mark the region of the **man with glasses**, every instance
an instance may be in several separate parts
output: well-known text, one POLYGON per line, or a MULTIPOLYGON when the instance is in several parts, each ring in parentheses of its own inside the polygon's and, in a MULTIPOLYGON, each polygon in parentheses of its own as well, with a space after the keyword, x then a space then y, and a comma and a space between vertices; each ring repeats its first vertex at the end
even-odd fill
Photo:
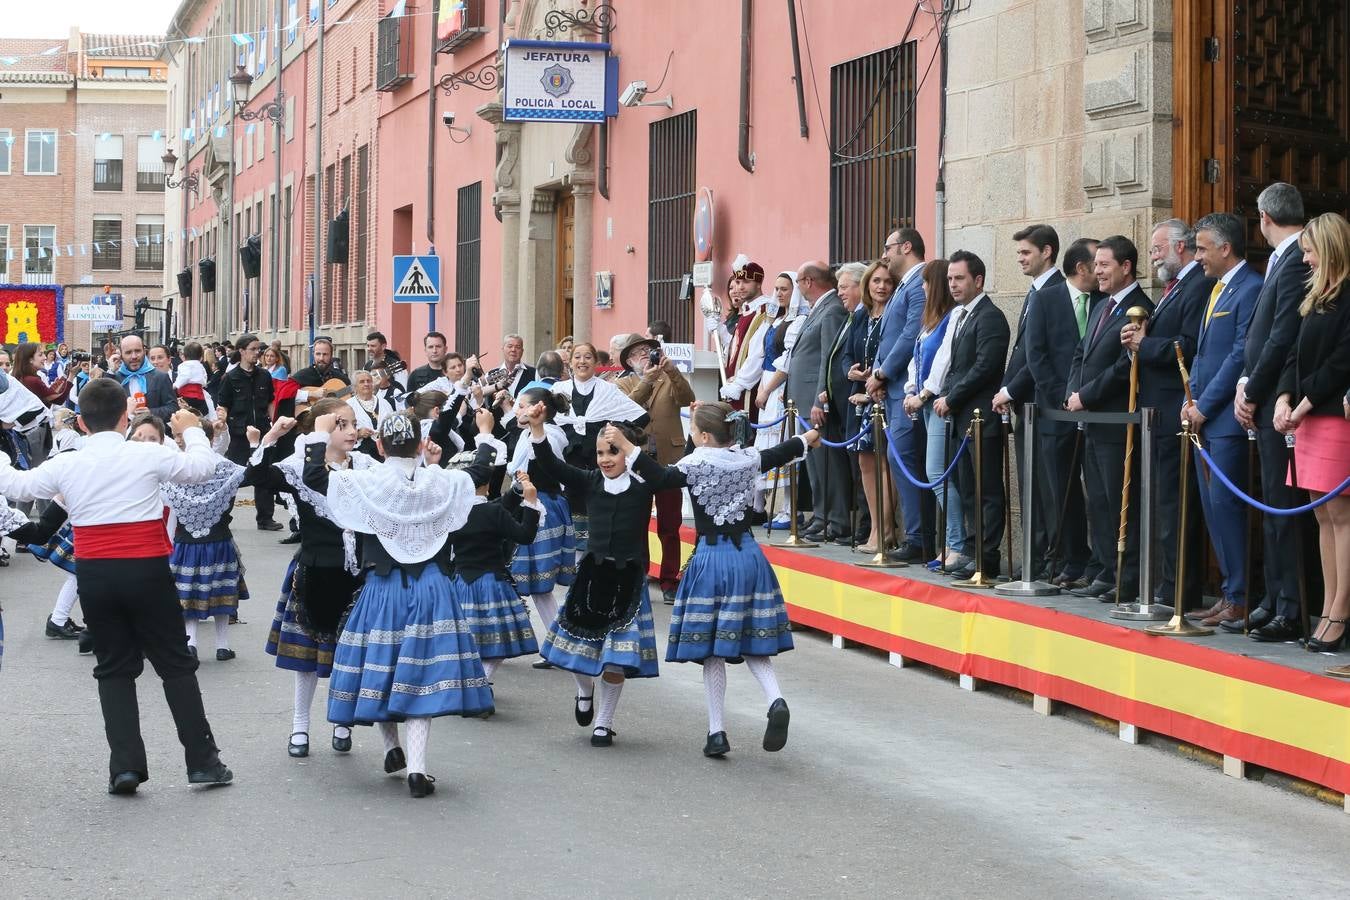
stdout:
MULTIPOLYGON (((250 425, 264 432, 270 429, 269 407, 273 399, 273 380, 270 374, 258 364, 263 345, 257 337, 245 334, 238 340, 240 362, 228 371, 223 378, 217 408, 217 416, 226 422, 230 438, 226 457, 239 465, 245 465, 252 451, 247 438, 247 429, 250 425)), ((255 490, 255 504, 258 530, 281 531, 282 525, 274 520, 274 499, 270 490, 255 490)))

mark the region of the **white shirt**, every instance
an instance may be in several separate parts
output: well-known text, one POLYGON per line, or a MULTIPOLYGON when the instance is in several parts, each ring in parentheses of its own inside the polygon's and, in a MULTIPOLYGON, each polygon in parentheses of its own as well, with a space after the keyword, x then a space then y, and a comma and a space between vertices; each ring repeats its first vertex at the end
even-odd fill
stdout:
POLYGON ((358 428, 368 427, 374 430, 378 430, 378 423, 386 416, 392 413, 392 407, 384 398, 377 396, 371 399, 374 409, 373 413, 368 411, 359 398, 353 396, 347 399, 347 404, 352 410, 358 428))
POLYGON ((942 396, 942 388, 951 360, 951 350, 958 328, 974 305, 973 301, 970 305, 954 307, 952 311, 952 319, 934 356, 934 361, 929 376, 925 381, 920 391, 926 390, 935 397, 942 396))
POLYGON ((1053 276, 1057 270, 1053 265, 1034 278, 1032 284, 1033 289, 1038 290, 1042 288, 1053 276))
POLYGON ((1178 272, 1175 277, 1178 282, 1182 280, 1193 268, 1200 264, 1197 261, 1193 259, 1186 263, 1178 272))
POLYGON ((200 428, 193 427, 183 433, 185 452, 171 443, 161 444, 127 441, 118 431, 98 432, 87 436, 80 452, 58 454, 36 469, 21 472, 12 468, 7 459, 0 458, 0 493, 18 502, 45 499, 61 494, 72 525, 81 526, 160 521, 164 507, 160 492, 161 482, 196 483, 208 480, 215 471, 218 459, 200 428))
POLYGON ((1267 267, 1267 274, 1271 267, 1281 258, 1290 247, 1301 238, 1302 230, 1300 230, 1282 240, 1278 246, 1274 250, 1267 267))
POLYGON ((1235 266, 1222 276, 1218 281, 1226 287, 1230 284, 1232 279, 1246 264, 1245 260, 1239 260, 1235 266))

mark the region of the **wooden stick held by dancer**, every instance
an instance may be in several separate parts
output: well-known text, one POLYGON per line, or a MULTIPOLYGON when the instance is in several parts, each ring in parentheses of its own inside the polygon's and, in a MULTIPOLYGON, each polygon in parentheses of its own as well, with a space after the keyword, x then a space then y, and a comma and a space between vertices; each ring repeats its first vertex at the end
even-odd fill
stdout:
MULTIPOLYGON (((1134 451, 1134 421, 1126 423, 1126 437, 1117 551, 1115 596, 1117 605, 1122 604, 1123 570, 1127 538, 1130 489, 1132 482, 1132 467, 1134 451)), ((1133 353, 1131 359, 1128 405, 1128 412, 1133 414, 1137 411, 1139 358, 1138 353, 1133 353)), ((1136 306, 1127 310, 1126 316, 1133 325, 1140 325, 1149 317, 1146 309, 1136 306)))

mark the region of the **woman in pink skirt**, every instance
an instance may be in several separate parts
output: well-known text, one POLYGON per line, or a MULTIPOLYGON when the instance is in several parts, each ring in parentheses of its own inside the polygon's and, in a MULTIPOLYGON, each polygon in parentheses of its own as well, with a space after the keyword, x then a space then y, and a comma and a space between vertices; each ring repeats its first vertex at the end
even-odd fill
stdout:
MULTIPOLYGON (((1350 224, 1339 214, 1329 213, 1312 219, 1299 239, 1312 274, 1307 295, 1299 311, 1302 317, 1297 343, 1281 377, 1273 424, 1278 431, 1297 434, 1295 453, 1299 487, 1307 489, 1314 500, 1340 488, 1350 475, 1350 423, 1343 415, 1343 399, 1350 384, 1350 224)), ((1325 589, 1320 625, 1307 643, 1308 649, 1319 652, 1336 652, 1344 644, 1350 609, 1350 490, 1340 490, 1339 495, 1315 510, 1320 530, 1320 551, 1325 589)))

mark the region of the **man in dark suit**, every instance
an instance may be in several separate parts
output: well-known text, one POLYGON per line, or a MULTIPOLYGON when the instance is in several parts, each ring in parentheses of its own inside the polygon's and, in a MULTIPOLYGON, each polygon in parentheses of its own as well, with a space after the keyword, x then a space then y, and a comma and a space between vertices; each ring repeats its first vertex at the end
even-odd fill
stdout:
MULTIPOLYGON (((1213 213, 1196 222, 1196 257, 1209 277, 1216 279, 1204 312, 1191 378, 1193 401, 1182 409, 1182 417, 1190 423, 1218 468, 1243 491, 1247 491, 1247 435, 1235 418, 1229 398, 1233 397, 1243 364, 1247 329, 1263 282, 1260 277, 1245 261, 1245 221, 1232 213, 1213 213)), ((1210 477, 1204 460, 1195 459, 1196 472, 1207 528, 1218 558, 1222 579, 1222 596, 1200 621, 1207 626, 1239 622, 1245 618, 1247 586, 1246 532, 1247 506, 1215 477, 1210 477)))
MULTIPOLYGON (((1268 505, 1289 508, 1302 504, 1297 492, 1286 485, 1289 455, 1282 435, 1272 425, 1277 380, 1292 350, 1301 322, 1299 311, 1310 273, 1299 242, 1305 216, 1302 197, 1293 185, 1277 182, 1264 189, 1257 199, 1261 232, 1274 251, 1268 263, 1264 281, 1247 333, 1243 372, 1237 383, 1234 412, 1242 427, 1256 430, 1263 498, 1268 505)), ((1301 636, 1295 561, 1298 550, 1298 528, 1308 534, 1315 526, 1311 513, 1299 517, 1263 516, 1265 596, 1261 607, 1250 614, 1251 638, 1260 641, 1288 641, 1301 636)), ((1312 541, 1305 541, 1304 547, 1316 547, 1312 541)), ((1222 625, 1225 630, 1234 630, 1234 626, 1222 625)))
POLYGON ((981 438, 981 497, 976 497, 974 448, 962 455, 955 473, 969 532, 979 544, 981 555, 970 565, 952 574, 959 579, 968 579, 978 571, 988 578, 1000 573, 1000 545, 1004 532, 1004 496, 1002 473, 1004 442, 991 414, 994 395, 998 392, 1010 341, 1010 329, 1006 318, 984 291, 985 265, 976 254, 959 249, 949 260, 948 285, 957 305, 948 328, 955 328, 951 344, 951 359, 941 396, 935 401, 934 411, 943 418, 953 418, 956 435, 963 435, 970 425, 975 411, 980 409, 984 423, 981 438), (982 499, 983 534, 975 529, 975 508, 982 499))
POLYGON ((121 364, 103 376, 117 380, 129 397, 137 397, 143 409, 166 422, 178 408, 176 394, 171 377, 153 367, 147 359, 142 338, 135 335, 127 335, 121 339, 120 346, 121 364))
MULTIPOLYGON (((238 341, 240 362, 225 374, 220 391, 217 409, 219 415, 223 416, 231 438, 226 455, 229 460, 241 465, 247 462, 252 452, 247 436, 247 428, 253 427, 264 433, 270 426, 269 409, 274 397, 274 384, 270 374, 258 364, 263 345, 257 337, 245 333, 238 341)), ((255 491, 255 511, 258 530, 271 531, 281 530, 283 526, 274 520, 275 501, 271 491, 261 488, 255 491)))
MULTIPOLYGON (((1126 311, 1137 306, 1151 313, 1154 306, 1137 282, 1137 247, 1127 238, 1118 234, 1102 241, 1098 246, 1093 267, 1099 290, 1106 296, 1090 319, 1071 368, 1066 406, 1069 411, 1128 412, 1131 362, 1120 342, 1120 331, 1127 322, 1126 311)), ((1130 508, 1136 512, 1128 517, 1120 595, 1116 593, 1119 512, 1123 492, 1126 428, 1122 425, 1089 424, 1085 426, 1085 478, 1088 500, 1087 514, 1094 551, 1104 567, 1090 586, 1070 592, 1112 603, 1132 603, 1138 594, 1138 484, 1136 455, 1131 479, 1130 508)))
MULTIPOLYGON (((1027 319, 1035 297, 1043 289, 1058 289, 1065 280, 1056 265, 1060 248, 1058 233, 1050 225, 1038 224, 1026 227, 1012 235, 1017 244, 1017 260, 1022 273, 1033 280, 1019 314, 1012 352, 1003 376, 1001 388, 994 398, 994 410, 1001 415, 1010 414, 1014 416, 1014 442, 1020 473, 1024 454, 1024 425, 1021 407, 1035 398, 1035 381, 1027 363, 1025 341, 1027 319)), ((1024 575, 1029 580, 1052 577, 1055 573, 1047 571, 1050 534, 1047 526, 1050 518, 1046 509, 1049 498, 1049 487, 1039 483, 1030 498, 1022 496, 1023 508, 1031 510, 1033 571, 1024 575)), ((1024 512, 1023 525, 1028 520, 1024 512)))
MULTIPOLYGON (((1025 358, 1034 383, 1034 398, 1039 410, 1062 410, 1075 352, 1085 336, 1090 316, 1104 296, 1097 291, 1094 264, 1098 241, 1084 237, 1071 244, 1063 257, 1063 283, 1045 287, 1028 313, 1025 328, 1025 358)), ((1067 590, 1088 587, 1102 567, 1089 548, 1085 497, 1082 480, 1084 453, 1082 432, 1072 423, 1042 419, 1037 422, 1037 473, 1046 513, 1046 526, 1052 541, 1047 553, 1059 567, 1051 582, 1067 590)))
MULTIPOLYGON (((808 416, 814 426, 824 426, 827 415, 817 399, 824 381, 824 369, 834 343, 848 316, 836 291, 836 279, 824 262, 814 261, 803 265, 797 272, 796 283, 810 310, 790 354, 785 394, 795 402, 799 415, 808 416)), ((807 453, 806 467, 814 500, 813 518, 806 534, 811 539, 837 539, 848 534, 848 493, 852 478, 844 450, 821 445, 807 453)))
MULTIPOLYGON (((1168 219, 1154 227, 1148 252, 1158 278, 1166 286, 1151 318, 1140 325, 1126 324, 1121 332, 1122 344, 1139 358, 1139 408, 1155 409, 1157 426, 1153 448, 1153 478, 1159 489, 1155 491, 1156 551, 1160 576, 1154 596, 1168 606, 1174 602, 1180 502, 1179 492, 1180 450, 1173 433, 1186 395, 1177 363, 1174 342, 1180 342, 1188 369, 1192 364, 1204 310, 1214 283, 1195 259, 1195 233, 1180 219, 1168 219)), ((1183 609, 1195 609, 1202 592, 1204 571, 1201 565, 1203 526, 1197 480, 1188 477, 1189 511, 1186 532, 1187 558, 1195 562, 1187 568, 1182 594, 1183 609)))

